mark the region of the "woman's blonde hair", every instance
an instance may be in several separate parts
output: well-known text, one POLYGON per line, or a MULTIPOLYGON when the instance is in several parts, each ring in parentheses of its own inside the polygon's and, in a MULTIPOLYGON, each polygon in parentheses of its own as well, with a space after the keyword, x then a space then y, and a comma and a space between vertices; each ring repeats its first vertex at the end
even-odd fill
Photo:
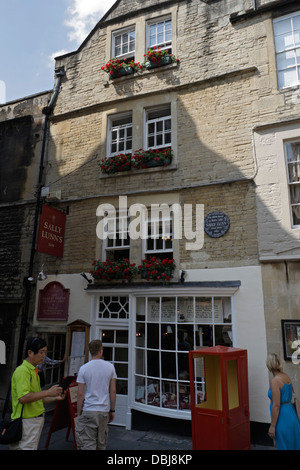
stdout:
POLYGON ((271 373, 278 372, 282 372, 283 368, 283 365, 281 359, 276 353, 271 353, 273 354, 269 354, 267 358, 266 363, 268 369, 271 373))

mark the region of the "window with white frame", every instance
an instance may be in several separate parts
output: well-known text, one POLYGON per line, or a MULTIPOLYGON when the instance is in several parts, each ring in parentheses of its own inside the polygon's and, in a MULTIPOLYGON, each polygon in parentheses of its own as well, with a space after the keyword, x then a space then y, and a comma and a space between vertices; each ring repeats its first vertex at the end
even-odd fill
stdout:
POLYGON ((127 213, 120 213, 116 214, 113 210, 112 214, 108 213, 106 217, 105 223, 103 225, 104 234, 103 239, 103 259, 116 261, 122 259, 129 259, 130 249, 129 224, 129 218, 127 213))
POLYGON ((285 88, 297 85, 300 83, 300 12, 298 12, 293 14, 273 20, 273 24, 277 66, 278 82, 279 89, 285 88))
POLYGON ((126 59, 130 60, 135 58, 135 40, 136 36, 135 33, 135 29, 136 28, 132 27, 124 30, 113 32, 112 37, 112 54, 113 58, 126 59))
MULTIPOLYGON (((189 351, 196 349, 218 345, 233 347, 232 320, 232 298, 223 296, 178 295, 160 296, 152 295, 141 297, 136 299, 135 343, 135 403, 138 408, 155 407, 163 412, 181 411, 190 410, 189 351)), ((201 400, 205 401, 205 380, 203 372, 203 377, 198 377, 199 382, 202 382, 202 393, 201 400)))
POLYGON ((149 257, 154 256, 154 255, 162 259, 166 258, 173 259, 173 221, 171 216, 165 216, 162 214, 158 215, 158 213, 156 217, 150 218, 146 220, 146 228, 147 238, 144 242, 144 256, 149 257))
POLYGON ((290 210, 292 223, 293 227, 300 227, 300 140, 293 142, 289 142, 285 144, 285 154, 286 158, 287 174, 289 189, 290 210))
POLYGON ((163 49, 168 49, 171 53, 172 43, 172 22, 170 17, 164 17, 166 18, 161 18, 153 20, 147 22, 147 49, 155 47, 163 49))
POLYGON ((146 110, 146 145, 147 149, 154 148, 156 149, 161 148, 171 147, 172 130, 171 119, 171 106, 169 105, 167 106, 159 107, 146 110))
POLYGON ((108 156, 114 156, 123 153, 125 154, 132 153, 132 117, 131 112, 127 114, 120 115, 114 116, 110 116, 108 124, 108 156))

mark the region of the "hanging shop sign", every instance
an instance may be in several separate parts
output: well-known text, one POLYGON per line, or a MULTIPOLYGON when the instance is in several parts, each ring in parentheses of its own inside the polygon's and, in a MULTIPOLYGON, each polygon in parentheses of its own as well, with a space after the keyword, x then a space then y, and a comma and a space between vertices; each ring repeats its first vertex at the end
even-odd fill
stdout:
POLYGON ((59 211, 49 206, 43 205, 40 219, 39 228, 37 247, 37 251, 43 253, 58 257, 63 257, 64 239, 65 232, 66 214, 59 211))
POLYGON ((47 284, 43 290, 40 290, 39 295, 37 318, 39 320, 53 320, 66 321, 68 318, 69 303, 70 289, 66 289, 62 284, 56 281, 54 281, 47 284))
POLYGON ((230 227, 230 219, 224 212, 215 211, 210 213, 205 217, 204 222, 204 230, 207 235, 213 238, 218 238, 224 236, 228 231, 230 227))

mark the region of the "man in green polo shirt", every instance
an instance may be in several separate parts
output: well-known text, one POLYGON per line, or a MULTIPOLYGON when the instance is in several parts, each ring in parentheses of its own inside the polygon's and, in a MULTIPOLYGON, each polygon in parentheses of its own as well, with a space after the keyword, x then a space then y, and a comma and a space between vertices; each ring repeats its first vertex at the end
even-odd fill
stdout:
POLYGON ((53 399, 64 399, 64 395, 62 395, 62 388, 56 385, 47 390, 41 390, 40 381, 36 366, 42 363, 47 353, 47 349, 45 340, 35 337, 28 340, 26 347, 26 358, 21 365, 17 367, 12 377, 11 385, 12 405, 12 413, 11 418, 15 419, 21 416, 22 406, 24 405, 22 417, 22 441, 11 445, 11 450, 37 450, 40 437, 44 423, 44 402, 50 397, 53 399))

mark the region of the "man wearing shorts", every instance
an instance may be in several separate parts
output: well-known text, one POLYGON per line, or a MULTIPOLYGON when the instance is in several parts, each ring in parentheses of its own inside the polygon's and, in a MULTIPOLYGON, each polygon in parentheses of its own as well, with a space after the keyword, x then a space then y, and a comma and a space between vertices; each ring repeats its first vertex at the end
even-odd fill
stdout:
POLYGON ((113 364, 102 359, 103 349, 101 340, 92 340, 89 345, 89 349, 91 356, 91 360, 80 368, 77 379, 78 386, 77 405, 78 418, 76 426, 76 442, 79 450, 105 450, 108 436, 108 425, 114 418, 116 399, 116 382, 117 376, 113 364))

